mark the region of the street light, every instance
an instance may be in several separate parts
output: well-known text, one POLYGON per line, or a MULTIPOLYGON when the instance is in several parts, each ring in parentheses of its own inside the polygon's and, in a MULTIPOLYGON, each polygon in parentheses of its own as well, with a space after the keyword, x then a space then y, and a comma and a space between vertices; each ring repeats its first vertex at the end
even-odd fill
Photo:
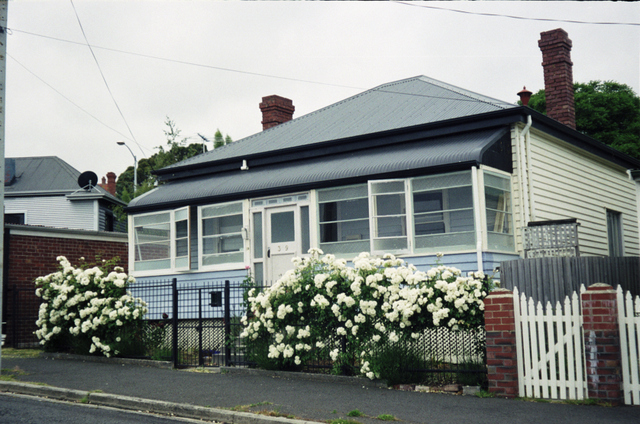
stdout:
POLYGON ((134 196, 137 189, 137 159, 133 152, 132 151, 124 141, 117 141, 117 144, 122 146, 123 144, 129 150, 132 155, 134 159, 134 188, 133 192, 134 196))

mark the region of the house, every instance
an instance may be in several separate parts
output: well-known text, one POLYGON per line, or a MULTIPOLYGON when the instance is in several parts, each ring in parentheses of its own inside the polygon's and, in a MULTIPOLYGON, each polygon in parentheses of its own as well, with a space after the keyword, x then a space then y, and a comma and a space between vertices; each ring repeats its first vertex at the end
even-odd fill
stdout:
POLYGON ((629 171, 640 169, 640 162, 576 131, 570 54, 571 44, 566 32, 560 29, 542 33, 539 44, 542 51, 549 117, 527 107, 498 100, 422 76, 384 84, 294 120, 292 100, 276 96, 262 98, 263 132, 157 171, 163 184, 129 203, 129 271, 140 280, 178 275, 181 280, 243 278, 248 267, 258 281, 273 282, 291 266, 291 257, 304 255, 312 246, 348 260, 364 250, 374 255, 392 253, 423 269, 435 263, 438 251, 444 254, 444 263, 469 271, 482 270, 489 274, 502 261, 523 256, 522 228, 531 222, 576 219, 579 224, 580 255, 639 255, 638 187, 629 171))
MULTIPOLYGON (((5 196, 4 200, 5 216, 4 235, 3 298, 5 302, 2 309, 3 334, 7 334, 7 345, 14 347, 29 347, 38 346, 38 340, 34 333, 41 299, 35 295, 34 279, 55 272, 58 268, 57 256, 65 256, 76 265, 82 256, 90 263, 97 257, 105 259, 121 258, 119 265, 127 268, 128 237, 118 230, 111 207, 127 205, 105 189, 95 186, 97 180, 85 185, 79 172, 58 157, 7 158, 5 162, 5 196)), ((111 180, 115 179, 115 174, 110 173, 106 176, 111 180)))
POLYGON ((81 173, 59 158, 54 156, 36 157, 6 158, 5 163, 6 174, 5 181, 5 223, 96 231, 114 231, 118 229, 112 210, 113 206, 126 206, 126 204, 105 189, 99 186, 97 181, 93 181, 91 186, 80 187, 78 181, 81 173))

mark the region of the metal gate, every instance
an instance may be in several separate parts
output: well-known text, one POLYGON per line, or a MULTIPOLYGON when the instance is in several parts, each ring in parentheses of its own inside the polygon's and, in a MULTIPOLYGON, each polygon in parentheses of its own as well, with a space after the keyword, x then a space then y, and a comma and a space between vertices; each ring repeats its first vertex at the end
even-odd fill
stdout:
POLYGON ((242 330, 241 317, 246 313, 246 292, 248 287, 241 282, 232 283, 228 280, 223 281, 212 281, 184 282, 179 287, 175 284, 172 298, 173 336, 172 355, 175 367, 193 367, 238 366, 247 365, 243 342, 238 338, 242 330))

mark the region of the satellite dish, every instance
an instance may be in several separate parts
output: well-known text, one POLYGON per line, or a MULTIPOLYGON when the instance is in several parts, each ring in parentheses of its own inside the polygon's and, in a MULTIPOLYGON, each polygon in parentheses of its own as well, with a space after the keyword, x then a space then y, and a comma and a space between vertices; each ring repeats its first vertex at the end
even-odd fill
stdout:
POLYGON ((82 188, 86 190, 90 190, 98 184, 98 177, 94 172, 90 171, 84 171, 78 178, 78 185, 82 188))

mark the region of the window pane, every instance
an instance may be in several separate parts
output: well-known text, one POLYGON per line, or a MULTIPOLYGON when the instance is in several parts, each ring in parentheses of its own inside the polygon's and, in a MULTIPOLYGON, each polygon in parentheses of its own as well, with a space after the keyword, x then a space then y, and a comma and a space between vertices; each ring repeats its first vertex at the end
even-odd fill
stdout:
POLYGON ((203 208, 201 213, 203 218, 210 217, 225 215, 229 215, 238 214, 242 213, 242 203, 238 202, 238 203, 218 205, 214 206, 210 206, 203 208))
POLYGON ((435 190, 438 189, 460 186, 472 186, 471 171, 463 171, 454 173, 442 174, 425 177, 417 178, 412 181, 413 191, 435 190))
POLYGON ((371 186, 372 194, 376 195, 380 194, 391 193, 404 193, 405 184, 403 180, 399 181, 374 182, 371 186))
POLYGON ((237 233, 241 231, 243 222, 242 215, 234 215, 230 216, 226 216, 215 218, 203 219, 203 235, 206 236, 224 234, 237 233))
POLYGON ((238 252, 236 253, 229 253, 221 255, 211 255, 203 256, 203 265, 207 266, 210 265, 218 265, 228 263, 240 263, 244 261, 244 252, 238 252))
POLYGON ((405 236, 401 238, 389 238, 374 240, 374 249, 378 251, 388 251, 403 250, 408 248, 407 240, 405 236))
POLYGON ((167 213, 162 213, 142 216, 138 216, 134 217, 134 226, 142 226, 168 222, 170 222, 170 212, 165 212, 167 213))
POLYGON ((187 256, 189 252, 188 245, 188 239, 184 238, 185 239, 180 239, 176 240, 176 257, 180 257, 187 256))
POLYGON ((623 256, 623 246, 621 220, 621 213, 609 210, 606 211, 607 225, 608 236, 609 252, 609 256, 623 256))
POLYGON ((170 237, 170 223, 165 223, 167 224, 151 225, 144 227, 135 227, 136 244, 155 242, 164 241, 164 240, 168 241, 170 237))
POLYGON ((135 252, 135 261, 143 261, 161 259, 165 259, 170 257, 170 242, 167 240, 166 242, 152 243, 140 244, 136 245, 135 252))
POLYGON ((323 202, 330 202, 339 200, 343 200, 359 198, 368 198, 368 190, 367 185, 359 185, 350 187, 322 190, 318 190, 318 201, 322 203, 323 202))
POLYGON ((263 254, 262 224, 262 212, 258 212, 253 214, 253 223, 254 245, 254 258, 262 258, 263 254))
POLYGON ((406 228, 404 216, 399 217, 384 217, 376 219, 377 225, 377 237, 385 237, 402 236, 406 236, 406 228))
POLYGON ((326 203, 322 203, 319 205, 320 213, 320 222, 327 222, 340 221, 354 219, 368 218, 368 199, 365 198, 361 199, 348 200, 326 203))
POLYGON ((405 203, 405 198, 404 194, 379 195, 375 197, 376 207, 376 216, 393 215, 399 215, 404 214, 406 210, 405 203))
POLYGON ((208 237, 203 239, 203 254, 207 255, 210 254, 217 254, 230 252, 243 251, 243 241, 242 237, 239 233, 238 235, 208 237))
POLYGON ((300 208, 301 218, 300 216, 301 224, 301 245, 302 253, 307 253, 310 248, 310 238, 309 215, 309 206, 305 206, 300 208))
POLYGON ((369 222, 367 218, 362 220, 348 221, 335 223, 321 224, 320 227, 320 237, 321 243, 345 241, 366 240, 370 239, 369 230, 369 222))
POLYGON ((475 232, 462 232, 464 233, 440 234, 417 236, 415 239, 416 248, 425 251, 436 252, 444 250, 470 250, 475 248, 475 232))
POLYGON ((489 249, 514 251, 515 247, 513 220, 511 207, 510 178, 484 171, 486 218, 487 226, 487 241, 489 249))
POLYGON ((188 221, 184 220, 186 221, 182 221, 176 222, 176 238, 183 238, 188 236, 188 221))
POLYGON ((295 241, 294 214, 293 210, 288 212, 271 213, 271 243, 278 243, 295 241))

